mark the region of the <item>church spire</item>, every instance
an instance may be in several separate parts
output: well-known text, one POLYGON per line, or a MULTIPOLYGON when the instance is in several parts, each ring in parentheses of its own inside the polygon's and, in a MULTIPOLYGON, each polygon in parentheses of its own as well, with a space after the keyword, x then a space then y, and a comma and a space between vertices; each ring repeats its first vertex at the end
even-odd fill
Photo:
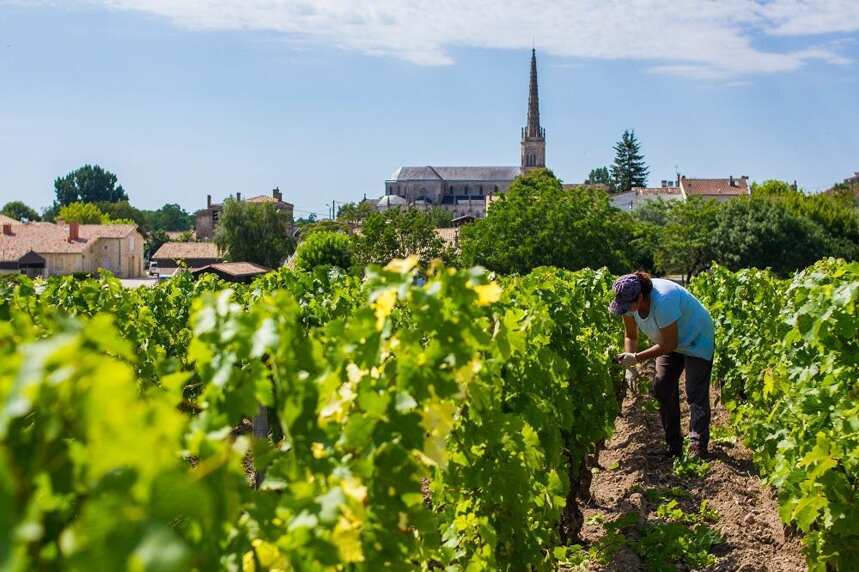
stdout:
POLYGON ((545 131, 540 124, 539 104, 536 51, 532 49, 531 59, 527 125, 522 131, 521 152, 521 167, 523 171, 535 168, 545 167, 545 131))
POLYGON ((538 85, 536 58, 536 51, 532 48, 530 75, 530 82, 527 123, 527 136, 534 138, 544 136, 540 125, 538 85))

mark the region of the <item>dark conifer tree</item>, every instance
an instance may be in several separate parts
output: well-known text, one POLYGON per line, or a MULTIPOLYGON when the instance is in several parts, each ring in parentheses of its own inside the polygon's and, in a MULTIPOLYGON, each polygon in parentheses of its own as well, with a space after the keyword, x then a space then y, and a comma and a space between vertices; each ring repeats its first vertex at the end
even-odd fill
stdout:
POLYGON ((633 131, 628 130, 623 133, 622 139, 614 147, 616 155, 611 171, 613 183, 613 187, 616 192, 625 192, 634 187, 642 187, 646 186, 649 169, 646 165, 640 150, 640 145, 633 131))

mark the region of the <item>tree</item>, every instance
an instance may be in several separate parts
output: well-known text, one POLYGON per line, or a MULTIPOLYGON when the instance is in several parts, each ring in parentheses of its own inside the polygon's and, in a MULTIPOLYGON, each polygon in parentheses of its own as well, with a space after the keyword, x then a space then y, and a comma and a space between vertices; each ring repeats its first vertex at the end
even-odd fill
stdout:
POLYGON ((142 211, 146 220, 147 227, 152 230, 175 231, 183 231, 190 230, 194 224, 194 217, 187 212, 179 204, 169 203, 164 205, 159 209, 142 211))
POLYGON ((152 255, 165 243, 169 241, 169 238, 163 230, 155 230, 150 233, 144 245, 144 255, 147 260, 151 260, 152 255))
POLYGON ((665 273, 681 273, 686 279, 708 268, 714 258, 713 245, 711 234, 716 224, 716 218, 721 204, 716 201, 694 197, 684 202, 673 202, 668 205, 667 220, 658 237, 654 258, 656 266, 665 273))
POLYGON ((832 255, 848 259, 859 259, 859 212, 851 194, 842 192, 823 193, 808 195, 786 182, 777 180, 769 180, 762 183, 752 183, 751 191, 753 197, 776 203, 783 206, 795 215, 807 218, 821 226, 826 236, 827 245, 832 255))
POLYGON ((770 268, 778 274, 785 275, 810 265, 818 259, 832 254, 822 227, 810 219, 796 214, 784 205, 765 198, 755 196, 720 203, 712 200, 697 198, 671 204, 667 223, 661 230, 656 242, 655 263, 662 270, 669 273, 681 273, 687 278, 706 269, 714 262, 735 270, 748 267, 770 268))
POLYGON ((88 164, 62 177, 56 179, 54 183, 57 203, 62 206, 78 202, 90 203, 127 201, 128 197, 122 186, 118 184, 117 176, 97 165, 93 166, 88 164))
POLYGON ((337 220, 353 225, 361 225, 370 216, 376 212, 375 204, 370 201, 365 200, 357 203, 347 203, 341 206, 337 214, 337 220))
POLYGON ((830 254, 825 232, 820 225, 810 219, 794 213, 786 205, 771 201, 752 198, 733 200, 723 204, 717 213, 715 227, 711 234, 713 260, 733 270, 750 267, 771 269, 778 274, 784 276, 811 265, 818 260, 830 254))
POLYGON ((349 224, 340 220, 335 220, 325 219, 316 222, 303 224, 300 228, 300 236, 306 238, 312 234, 320 232, 330 232, 351 233, 352 229, 349 224))
POLYGON ((443 241, 436 233, 432 218, 424 211, 407 208, 392 208, 382 212, 377 212, 368 217, 362 227, 362 234, 356 238, 356 253, 360 264, 386 264, 394 258, 403 258, 416 253, 424 264, 436 258, 445 258, 449 256, 443 241))
POLYGON ((294 243, 290 234, 291 226, 288 215, 271 203, 252 203, 228 199, 224 204, 224 209, 215 234, 215 241, 230 261, 241 261, 250 262, 270 267, 278 267, 294 251, 294 243))
POLYGON ((526 273, 535 267, 547 265, 570 269, 607 267, 614 272, 623 272, 629 269, 631 261, 628 254, 633 233, 633 221, 629 215, 611 207, 607 193, 585 187, 567 192, 551 171, 541 169, 532 171, 516 179, 505 193, 492 206, 485 218, 462 228, 459 238, 464 264, 478 264, 501 273, 526 273))
POLYGON ((61 207, 56 217, 66 222, 76 222, 82 224, 107 224, 110 220, 108 216, 99 209, 97 205, 90 203, 77 202, 61 207))
POLYGON ((433 207, 426 211, 432 223, 435 228, 445 228, 450 227, 453 219, 451 211, 440 207, 433 207))
POLYGON ((308 216, 295 219, 294 222, 295 226, 301 227, 302 226, 316 223, 318 218, 316 214, 311 212, 308 216))
POLYGON ((99 202, 94 204, 107 216, 111 222, 120 221, 129 221, 138 226, 142 234, 147 235, 151 230, 144 212, 132 206, 126 200, 117 202, 99 202))
POLYGON ((12 201, 5 204, 0 212, 0 214, 7 216, 19 221, 39 221, 42 219, 36 211, 20 201, 12 201))
POLYGON ((347 270, 351 268, 354 262, 354 257, 352 239, 347 235, 341 232, 322 231, 313 233, 299 244, 296 251, 295 262, 297 268, 308 271, 318 266, 335 266, 347 270))
POLYGON ((613 189, 613 182, 608 167, 597 167, 599 168, 592 169, 587 179, 586 183, 591 184, 603 184, 608 185, 610 189, 613 189))
POLYGON ((614 188, 618 192, 625 192, 634 187, 646 187, 649 170, 640 151, 640 144, 635 135, 634 131, 627 130, 623 134, 621 139, 614 147, 616 154, 614 162, 611 168, 611 177, 614 188))

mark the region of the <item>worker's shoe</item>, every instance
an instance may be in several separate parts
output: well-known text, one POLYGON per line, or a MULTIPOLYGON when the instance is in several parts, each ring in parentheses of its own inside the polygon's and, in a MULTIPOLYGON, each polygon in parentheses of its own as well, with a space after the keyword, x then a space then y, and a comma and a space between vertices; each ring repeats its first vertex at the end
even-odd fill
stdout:
POLYGON ((702 447, 699 443, 694 442, 690 444, 689 451, 690 456, 696 459, 701 460, 707 460, 709 457, 709 455, 706 447, 702 447))

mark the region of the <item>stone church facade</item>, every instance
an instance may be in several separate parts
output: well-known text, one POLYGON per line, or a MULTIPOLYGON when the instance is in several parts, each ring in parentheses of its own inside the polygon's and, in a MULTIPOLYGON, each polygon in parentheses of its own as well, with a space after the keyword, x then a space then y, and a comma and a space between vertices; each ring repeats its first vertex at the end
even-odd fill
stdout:
POLYGON ((536 52, 532 49, 527 124, 521 131, 521 162, 519 166, 485 167, 466 166, 462 167, 427 166, 411 167, 407 166, 398 168, 385 183, 385 195, 377 203, 379 209, 403 206, 418 208, 441 207, 452 212, 454 217, 467 216, 484 217, 487 206, 494 196, 505 192, 516 177, 528 170, 545 167, 545 132, 540 123, 536 52))

